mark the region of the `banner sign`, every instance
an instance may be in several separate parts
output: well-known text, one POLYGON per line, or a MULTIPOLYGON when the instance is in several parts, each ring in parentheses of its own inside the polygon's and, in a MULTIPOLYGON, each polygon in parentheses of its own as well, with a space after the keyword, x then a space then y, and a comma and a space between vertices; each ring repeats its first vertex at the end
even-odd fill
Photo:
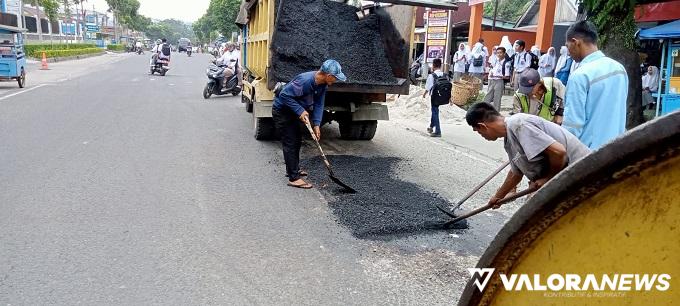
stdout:
POLYGON ((436 58, 440 58, 446 63, 447 44, 449 33, 449 28, 450 12, 447 10, 429 10, 427 14, 427 22, 426 54, 427 62, 431 62, 436 58))

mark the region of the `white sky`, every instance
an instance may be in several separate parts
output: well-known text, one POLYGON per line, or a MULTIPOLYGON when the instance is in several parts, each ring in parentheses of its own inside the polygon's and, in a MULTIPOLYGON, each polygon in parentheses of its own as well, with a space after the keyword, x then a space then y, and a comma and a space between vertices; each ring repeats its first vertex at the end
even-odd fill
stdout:
MULTIPOLYGON (((191 0, 187 1, 183 0, 139 0, 140 4, 139 12, 143 15, 155 19, 166 19, 173 18, 188 22, 192 22, 196 20, 204 14, 209 6, 210 0, 191 0)), ((104 13, 108 8, 105 0, 86 0, 84 6, 88 9, 92 9, 93 3, 96 10, 104 13)))

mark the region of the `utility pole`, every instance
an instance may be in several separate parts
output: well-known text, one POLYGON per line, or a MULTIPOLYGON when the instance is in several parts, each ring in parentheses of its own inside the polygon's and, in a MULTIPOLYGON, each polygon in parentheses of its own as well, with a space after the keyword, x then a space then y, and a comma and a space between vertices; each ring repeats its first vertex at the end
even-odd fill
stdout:
POLYGON ((494 3, 494 11, 492 25, 492 31, 495 31, 495 27, 496 23, 499 0, 495 0, 494 3))

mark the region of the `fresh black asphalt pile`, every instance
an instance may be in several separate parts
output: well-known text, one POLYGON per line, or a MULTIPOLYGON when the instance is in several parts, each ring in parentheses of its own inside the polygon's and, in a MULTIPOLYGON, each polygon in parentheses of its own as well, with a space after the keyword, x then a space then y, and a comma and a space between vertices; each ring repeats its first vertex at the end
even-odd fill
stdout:
MULTIPOLYGON (((372 14, 359 20, 355 7, 337 2, 325 0, 283 0, 277 16, 276 32, 272 39, 272 72, 276 81, 288 82, 298 74, 307 71, 317 70, 326 59, 335 59, 340 63, 348 79, 347 83, 383 85, 393 85, 397 83, 386 55, 380 32, 380 18, 390 18, 383 15, 372 14)), ((391 24, 390 20, 382 20, 382 25, 391 24)))
MULTIPOLYGON (((380 157, 366 158, 354 156, 335 155, 328 157, 336 176, 342 181, 357 190, 356 194, 343 193, 341 188, 337 186, 329 179, 321 158, 315 157, 302 161, 302 167, 310 171, 310 179, 325 197, 338 222, 351 230, 354 236, 361 239, 384 240, 432 230, 425 227, 427 223, 449 221, 448 217, 442 213, 436 208, 437 203, 447 208, 451 204, 435 193, 423 189, 414 184, 396 179, 394 172, 399 159, 395 158, 380 157)), ((465 220, 455 224, 454 228, 468 228, 465 220)))

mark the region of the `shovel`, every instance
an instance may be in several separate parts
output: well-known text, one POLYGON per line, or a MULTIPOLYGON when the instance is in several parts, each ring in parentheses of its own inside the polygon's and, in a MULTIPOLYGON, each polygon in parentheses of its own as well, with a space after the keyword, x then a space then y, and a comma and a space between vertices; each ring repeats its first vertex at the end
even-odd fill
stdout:
MULTIPOLYGON (((453 227, 456 223, 473 216, 490 209, 494 207, 494 205, 488 205, 488 204, 473 210, 465 213, 450 220, 445 222, 436 222, 426 223, 426 228, 433 229, 448 229, 453 227)), ((528 189, 509 195, 502 199, 498 201, 495 205, 501 205, 506 203, 511 202, 517 199, 532 193, 539 189, 536 188, 528 188, 528 189)))
POLYGON ((510 164, 510 161, 507 161, 491 174, 483 181, 471 190, 467 195, 457 202, 454 208, 450 211, 446 208, 439 205, 436 205, 439 210, 448 215, 452 218, 458 218, 453 212, 457 209, 467 200, 473 195, 477 192, 493 178, 510 164))
POLYGON ((330 164, 325 154, 324 153, 322 148, 309 122, 305 122, 305 125, 310 133, 315 142, 320 153, 323 159, 325 165, 329 173, 330 179, 338 185, 344 188, 343 192, 350 193, 356 193, 356 190, 350 187, 341 181, 335 176, 330 164))

